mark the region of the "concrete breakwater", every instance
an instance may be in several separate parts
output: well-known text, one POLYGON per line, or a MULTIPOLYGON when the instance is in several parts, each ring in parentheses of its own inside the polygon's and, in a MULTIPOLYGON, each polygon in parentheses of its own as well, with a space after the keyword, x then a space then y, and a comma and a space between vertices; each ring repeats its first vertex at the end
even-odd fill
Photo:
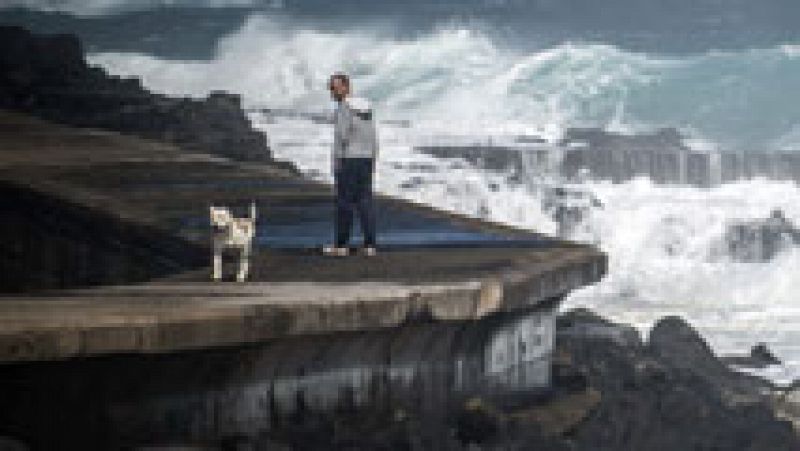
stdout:
POLYGON ((655 183, 708 187, 731 182, 760 178, 800 182, 800 152, 785 151, 693 150, 684 145, 677 131, 666 129, 655 133, 631 136, 619 135, 596 129, 574 129, 569 131, 561 141, 552 145, 542 143, 510 145, 447 145, 419 146, 418 150, 435 156, 466 159, 486 169, 511 172, 521 178, 541 176, 560 177, 567 181, 596 180, 609 180, 615 183, 621 183, 636 177, 648 177, 655 183))
POLYGON ((553 304, 572 290, 598 281, 606 272, 607 260, 597 249, 388 198, 379 199, 379 212, 386 220, 379 235, 391 243, 375 258, 328 259, 313 250, 328 239, 332 228, 331 189, 269 164, 246 163, 106 131, 72 128, 4 110, 0 128, 0 181, 10 194, 1 205, 15 219, 1 250, 9 271, 25 279, 3 279, 8 292, 0 297, 0 374, 3 404, 0 437, 11 437, 35 449, 108 447, 198 441, 217 444, 227 436, 258 433, 273 418, 269 405, 290 416, 303 406, 324 409, 342 402, 371 402, 373 389, 394 394, 385 400, 420 398, 432 404, 446 396, 458 401, 470 393, 498 394, 546 388, 550 381, 553 304), (209 283, 208 231, 200 224, 211 203, 240 208, 256 201, 262 222, 251 283, 209 283), (84 279, 84 270, 109 271, 109 279, 84 279))
POLYGON ((391 406, 417 401, 436 410, 446 398, 458 403, 471 394, 499 395, 548 389, 554 336, 552 307, 570 291, 597 281, 606 273, 607 258, 595 248, 450 214, 388 198, 379 199, 379 211, 387 220, 381 232, 391 243, 376 258, 327 259, 312 249, 330 238, 330 187, 311 183, 277 166, 245 163, 105 131, 66 127, 19 114, 2 112, 0 181, 17 192, 2 203, 16 217, 9 239, 2 242, 8 266, 38 291, 0 295, 0 395, 4 401, 0 421, 0 437, 10 437, 38 450, 58 447, 107 448, 181 442, 218 444, 231 437, 258 435, 281 419, 311 408, 326 410, 350 403, 391 406), (263 236, 253 258, 253 280, 247 284, 208 283, 207 231, 199 225, 211 203, 240 208, 254 199, 259 207, 263 236), (112 271, 119 279, 82 280, 82 268, 112 271), (114 258, 131 260, 124 265, 102 254, 106 241, 114 243, 114 258), (24 248, 24 259, 12 252, 20 241, 38 244, 24 248), (58 224, 63 233, 51 233, 47 225, 58 224), (65 236, 77 244, 60 244, 65 236))

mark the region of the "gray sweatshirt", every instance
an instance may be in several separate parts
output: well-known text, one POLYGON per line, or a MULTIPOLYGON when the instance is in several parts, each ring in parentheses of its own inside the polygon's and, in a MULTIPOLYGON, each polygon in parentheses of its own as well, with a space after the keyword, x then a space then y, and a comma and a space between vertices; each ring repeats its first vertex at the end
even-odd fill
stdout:
POLYGON ((378 135, 372 108, 368 101, 362 98, 352 98, 348 97, 338 103, 334 118, 334 135, 333 158, 378 158, 378 135))

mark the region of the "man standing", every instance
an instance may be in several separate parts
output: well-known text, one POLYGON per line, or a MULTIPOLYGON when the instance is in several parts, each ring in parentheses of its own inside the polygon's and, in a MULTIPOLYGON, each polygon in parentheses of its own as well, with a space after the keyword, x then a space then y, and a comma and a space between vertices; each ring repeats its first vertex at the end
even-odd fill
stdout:
POLYGON ((323 252, 328 255, 345 256, 349 253, 348 245, 350 238, 354 213, 357 209, 364 238, 364 254, 373 257, 376 253, 376 233, 372 191, 373 177, 378 150, 378 136, 371 106, 366 99, 350 97, 350 80, 346 74, 337 73, 330 76, 329 87, 332 97, 337 103, 334 121, 334 141, 332 159, 336 193, 336 220, 334 245, 324 247, 323 252))

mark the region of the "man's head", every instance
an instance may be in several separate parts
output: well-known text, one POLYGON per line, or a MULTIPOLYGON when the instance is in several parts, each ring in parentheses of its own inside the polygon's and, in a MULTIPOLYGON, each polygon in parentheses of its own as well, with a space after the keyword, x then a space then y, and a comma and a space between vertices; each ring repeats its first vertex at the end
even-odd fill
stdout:
POLYGON ((336 73, 330 76, 329 83, 329 89, 331 93, 332 98, 337 101, 341 101, 349 95, 350 91, 350 81, 348 75, 341 73, 336 73))

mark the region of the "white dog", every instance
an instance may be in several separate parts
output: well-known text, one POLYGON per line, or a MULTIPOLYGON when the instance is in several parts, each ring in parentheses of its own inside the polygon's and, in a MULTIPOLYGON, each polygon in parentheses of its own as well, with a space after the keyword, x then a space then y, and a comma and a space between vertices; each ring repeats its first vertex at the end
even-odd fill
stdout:
POLYGON ((256 206, 254 202, 250 205, 250 218, 235 218, 227 207, 210 206, 210 220, 212 228, 213 268, 212 280, 219 281, 222 276, 222 253, 225 248, 239 248, 239 270, 237 274, 237 282, 246 280, 249 270, 253 239, 256 231, 256 206))

